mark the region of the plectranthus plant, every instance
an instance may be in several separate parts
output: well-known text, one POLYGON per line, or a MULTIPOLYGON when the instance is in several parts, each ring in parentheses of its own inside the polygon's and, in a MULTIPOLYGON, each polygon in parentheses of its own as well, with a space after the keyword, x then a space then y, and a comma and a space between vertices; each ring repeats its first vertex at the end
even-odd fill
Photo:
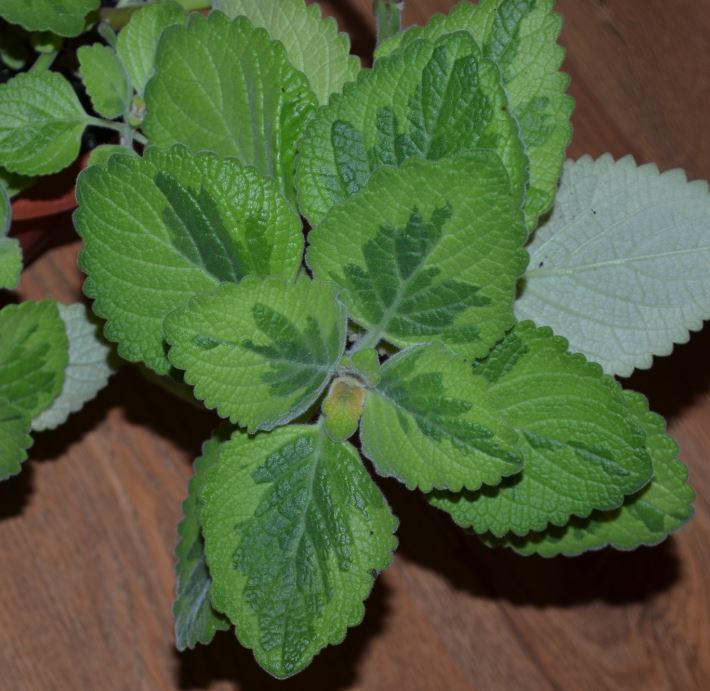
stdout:
POLYGON ((210 642, 217 631, 231 628, 265 670, 282 679, 303 670, 324 646, 339 643, 360 620, 375 576, 391 564, 398 522, 373 476, 394 477, 490 545, 510 548, 523 555, 568 556, 605 547, 627 550, 657 543, 691 519, 694 495, 675 444, 642 395, 623 389, 618 379, 670 352, 710 316, 710 198, 706 184, 624 158, 565 162, 573 105, 557 39, 562 25, 551 0, 487 0, 460 3, 448 16, 436 16, 424 27, 398 31, 402 3, 376 1, 379 43, 372 68, 362 68, 333 21, 302 0, 217 0, 211 13, 147 15, 162 3, 135 12, 127 27, 135 55, 146 59, 128 76, 146 107, 136 131, 148 146, 137 152, 115 150, 80 175, 75 225, 84 242, 80 258, 88 298, 121 356, 191 394, 224 420, 196 460, 178 533, 175 635, 179 650, 210 642))

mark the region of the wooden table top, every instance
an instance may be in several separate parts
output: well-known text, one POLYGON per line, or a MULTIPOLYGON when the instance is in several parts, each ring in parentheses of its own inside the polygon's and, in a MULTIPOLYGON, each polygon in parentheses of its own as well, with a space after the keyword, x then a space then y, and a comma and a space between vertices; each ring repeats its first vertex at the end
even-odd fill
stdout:
MULTIPOLYGON (((353 691, 507 690, 710 689, 710 327, 647 372, 636 374, 629 384, 648 395, 653 409, 667 416, 698 495, 695 519, 680 534, 657 548, 627 553, 604 551, 573 560, 523 559, 505 551, 489 550, 454 527, 446 517, 392 481, 381 483, 401 521, 399 552, 392 567, 377 581, 364 622, 341 646, 324 651, 309 670, 288 682, 276 682, 262 672, 230 633, 220 634, 212 646, 180 655, 173 649, 171 606, 174 591, 173 552, 180 509, 193 459, 215 419, 175 400, 144 381, 133 368, 124 368, 95 402, 58 431, 39 435, 23 474, 0 486, 0 690, 5 691, 88 690, 293 689, 353 691)), ((571 156, 632 153, 640 162, 656 161, 662 170, 683 166, 692 178, 710 178, 710 0, 561 0, 557 7, 566 19, 563 37, 577 110, 571 156)), ((52 250, 25 272, 20 293, 25 298, 53 297, 70 302, 79 298, 81 278, 75 263, 77 242, 52 250)), ((364 53, 373 47, 368 1, 332 0, 337 16, 356 33, 355 49, 364 53)), ((422 22, 429 14, 452 7, 453 0, 408 0, 407 23, 422 22)))

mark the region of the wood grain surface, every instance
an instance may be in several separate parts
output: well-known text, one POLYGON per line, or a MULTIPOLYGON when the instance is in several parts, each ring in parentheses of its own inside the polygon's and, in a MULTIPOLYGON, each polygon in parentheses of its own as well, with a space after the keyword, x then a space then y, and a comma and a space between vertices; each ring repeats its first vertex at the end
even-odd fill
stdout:
MULTIPOLYGON (((522 559, 504 551, 490 551, 452 526, 445 516, 393 482, 381 482, 401 520, 400 549, 393 565, 377 582, 363 622, 340 647, 327 649, 302 676, 278 683, 263 673, 230 633, 220 634, 213 646, 178 655, 172 641, 173 553, 178 517, 192 462, 215 420, 146 383, 133 368, 125 367, 95 402, 58 432, 40 434, 22 475, 0 486, 0 689, 4 691, 248 689, 467 691, 474 689, 690 690, 710 688, 710 329, 629 382, 648 396, 654 409, 667 416, 698 493, 696 516, 689 526, 658 548, 628 553, 601 552, 573 560, 522 559)), ((710 0, 562 0, 557 7, 566 19, 563 39, 577 107, 571 156, 633 153, 639 161, 656 161, 662 169, 684 167, 692 177, 710 178, 710 0)), ((81 277, 75 263, 77 242, 56 248, 24 272, 22 298, 54 297, 68 302, 80 298, 81 277)), ((354 48, 363 55, 373 48, 369 1, 334 0, 328 7, 355 36, 354 48)), ((408 0, 406 19, 411 24, 455 4, 449 0, 408 0)), ((57 219, 58 238, 69 219, 57 219)))

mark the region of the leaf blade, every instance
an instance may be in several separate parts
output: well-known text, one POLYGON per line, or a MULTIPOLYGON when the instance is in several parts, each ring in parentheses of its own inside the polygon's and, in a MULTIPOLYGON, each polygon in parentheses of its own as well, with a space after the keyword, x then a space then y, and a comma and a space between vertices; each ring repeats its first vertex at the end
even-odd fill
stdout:
POLYGON ((638 167, 630 156, 615 162, 608 154, 596 161, 588 157, 566 164, 556 209, 530 245, 531 258, 523 292, 515 307, 517 317, 548 324, 570 341, 572 347, 599 364, 609 373, 628 377, 635 368, 650 368, 653 356, 670 355, 675 343, 686 343, 691 331, 699 330, 710 315, 710 274, 706 271, 710 256, 710 198, 706 182, 689 182, 679 169, 662 174, 652 165, 638 167), (557 296, 564 293, 566 304, 561 304, 557 296))
POLYGON ((274 278, 258 279, 247 278, 238 285, 223 284, 215 292, 198 295, 186 306, 171 313, 164 322, 164 334, 171 347, 169 357, 174 366, 185 371, 185 381, 195 386, 195 395, 223 417, 247 427, 250 433, 260 429, 269 430, 288 422, 307 410, 323 391, 336 369, 344 348, 347 316, 344 307, 336 301, 334 289, 329 285, 302 279, 291 285, 274 278))
POLYGON ((225 448, 220 463, 209 477, 202 514, 209 567, 214 577, 213 604, 235 623, 241 643, 254 651, 258 663, 272 674, 282 679, 303 669, 321 648, 343 640, 348 627, 360 623, 364 613, 363 602, 373 585, 373 574, 387 568, 396 542, 393 533, 397 524, 382 494, 364 470, 353 447, 331 442, 322 428, 291 426, 251 438, 237 434, 225 448))
POLYGON ((27 450, 32 444, 30 433, 31 419, 26 412, 14 406, 5 399, 0 396, 0 481, 3 481, 19 473, 21 469, 21 465, 27 458, 27 450))
POLYGON ((87 14, 99 6, 101 0, 3 0, 0 15, 11 23, 20 25, 29 31, 49 31, 63 36, 72 37, 84 32, 87 14))
POLYGON ((110 47, 96 43, 96 44, 81 46, 77 51, 81 77, 95 111, 100 115, 109 119, 113 119, 125 113, 129 108, 131 97, 131 92, 126 73, 115 51, 110 47))

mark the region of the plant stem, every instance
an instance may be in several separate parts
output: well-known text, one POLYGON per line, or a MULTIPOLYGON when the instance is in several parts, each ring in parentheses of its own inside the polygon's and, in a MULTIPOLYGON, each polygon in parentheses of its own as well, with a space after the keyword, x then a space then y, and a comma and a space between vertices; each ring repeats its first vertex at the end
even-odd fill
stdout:
MULTIPOLYGON (((138 4, 127 4, 115 7, 107 7, 99 9, 99 15, 103 23, 107 24, 115 31, 120 31, 128 23, 135 12, 146 6, 146 3, 138 4)), ((183 6, 187 11, 211 9, 211 0, 178 0, 179 4, 183 6)))
POLYGON ((39 55, 39 56, 30 69, 30 71, 35 72, 42 72, 48 70, 51 66, 58 55, 58 51, 50 51, 52 52, 43 53, 39 55))
MULTIPOLYGON (((122 143, 127 137, 126 124, 94 117, 88 117, 88 124, 94 126, 117 131, 121 136, 122 143)), ((131 139, 145 146, 148 142, 145 136, 133 130, 130 136, 131 139)))
POLYGON ((376 20, 377 34, 377 45, 379 46, 386 40, 400 31, 402 24, 402 14, 404 6, 404 0, 374 0, 374 12, 376 20))

